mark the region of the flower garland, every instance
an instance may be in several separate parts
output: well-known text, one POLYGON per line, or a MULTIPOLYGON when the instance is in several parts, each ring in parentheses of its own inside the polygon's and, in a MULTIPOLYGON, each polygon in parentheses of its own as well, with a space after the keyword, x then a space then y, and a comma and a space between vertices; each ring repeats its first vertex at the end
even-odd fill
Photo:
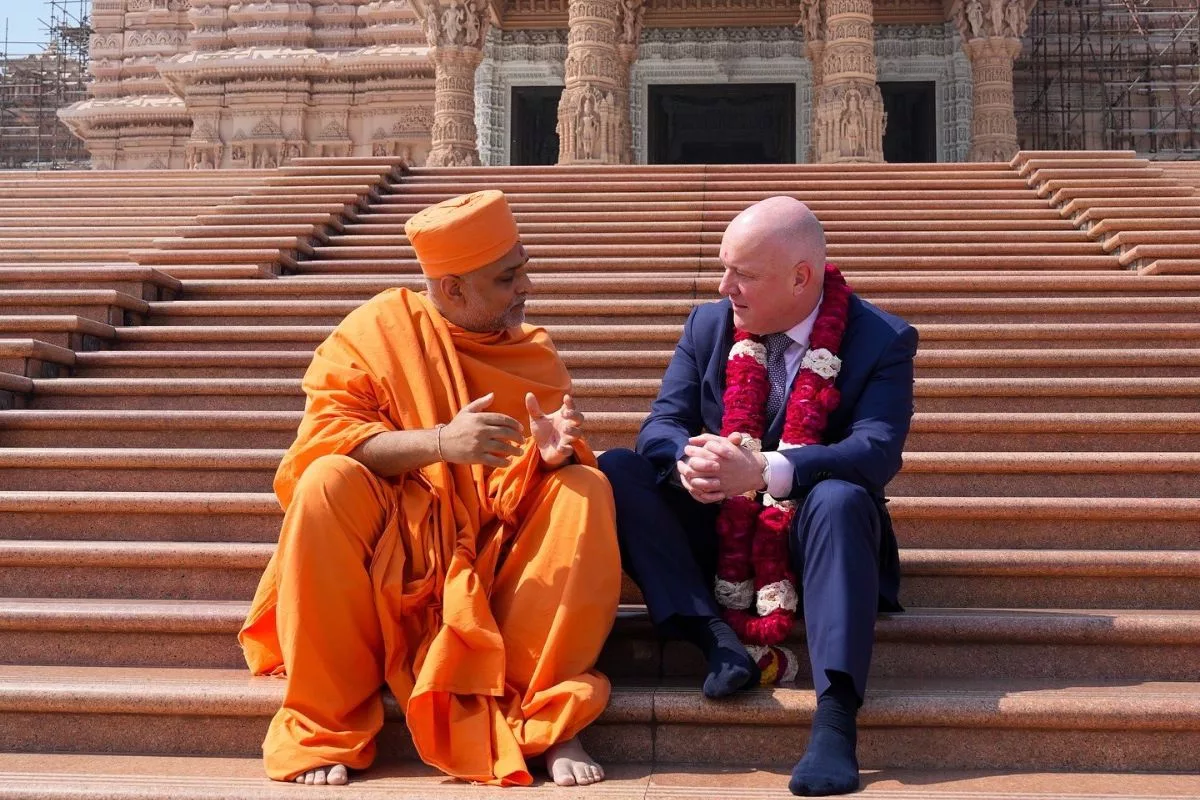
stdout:
MULTIPOLYGON (((764 684, 793 679, 797 671, 796 655, 779 646, 792 630, 798 604, 795 580, 789 566, 787 537, 797 503, 751 492, 724 500, 717 522, 718 552, 715 593, 718 602, 725 610, 724 616, 759 664, 764 684)), ((804 358, 788 396, 780 450, 820 443, 830 414, 838 405, 841 397, 834 383, 842 365, 838 355, 844 334, 851 290, 836 266, 826 263, 823 298, 804 358)), ((767 424, 766 409, 769 387, 766 365, 766 348, 760 337, 737 329, 726 367, 722 437, 740 433, 745 448, 760 452, 767 424)))

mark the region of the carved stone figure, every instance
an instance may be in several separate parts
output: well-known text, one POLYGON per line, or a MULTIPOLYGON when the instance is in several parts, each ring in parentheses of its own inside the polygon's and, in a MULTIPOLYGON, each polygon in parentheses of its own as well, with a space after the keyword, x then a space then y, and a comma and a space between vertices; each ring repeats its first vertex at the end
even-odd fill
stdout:
POLYGON ((431 3, 426 7, 423 27, 427 42, 430 47, 437 47, 440 39, 441 33, 438 21, 438 8, 436 4, 431 3))
POLYGON ((971 36, 978 38, 986 36, 984 18, 981 0, 967 0, 966 14, 971 36))
POLYGON ((1006 35, 1016 38, 1023 37, 1027 23, 1027 11, 1025 5, 1025 0, 1007 0, 1004 6, 1004 14, 1006 25, 1006 35))
POLYGON ((990 34, 993 36, 1004 36, 1004 22, 1005 0, 988 0, 988 10, 990 18, 991 28, 990 34))
POLYGON ((840 135, 844 145, 845 155, 856 157, 864 155, 863 141, 864 125, 861 96, 859 92, 853 90, 847 94, 843 112, 840 122, 840 135))

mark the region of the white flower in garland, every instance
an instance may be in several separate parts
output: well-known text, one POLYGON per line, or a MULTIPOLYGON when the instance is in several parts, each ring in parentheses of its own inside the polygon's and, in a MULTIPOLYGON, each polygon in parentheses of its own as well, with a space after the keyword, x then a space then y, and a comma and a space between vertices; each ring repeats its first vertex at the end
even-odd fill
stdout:
POLYGON ((753 581, 749 580, 734 583, 718 578, 715 585, 715 596, 718 602, 722 607, 740 610, 748 609, 754 600, 755 594, 753 581))
POLYGON ((766 362, 766 347, 762 343, 754 341, 750 339, 745 339, 735 343, 731 349, 729 359, 730 360, 737 356, 750 356, 759 364, 765 366, 766 362))
POLYGON ((757 593, 756 610, 760 617, 766 616, 780 608, 793 612, 797 611, 798 603, 798 596, 796 590, 791 581, 783 580, 763 586, 757 593))
POLYGON ((840 358, 827 349, 820 348, 813 350, 809 350, 805 355, 801 365, 801 369, 808 369, 826 379, 835 379, 840 371, 842 363, 840 358))
POLYGON ((786 512, 790 512, 795 510, 797 506, 795 501, 778 499, 768 493, 764 493, 762 500, 763 507, 777 507, 786 512))

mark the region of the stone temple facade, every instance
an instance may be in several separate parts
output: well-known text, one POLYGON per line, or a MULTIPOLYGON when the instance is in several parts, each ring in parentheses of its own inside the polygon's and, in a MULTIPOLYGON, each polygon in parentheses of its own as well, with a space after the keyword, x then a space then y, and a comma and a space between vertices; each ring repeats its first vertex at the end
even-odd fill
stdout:
POLYGON ((695 160, 721 161, 770 127, 762 160, 836 163, 892 160, 1007 161, 1018 148, 1013 101, 1013 66, 1034 0, 263 0, 94 0, 91 97, 59 112, 66 125, 86 142, 96 169, 272 167, 302 155, 394 155, 419 165, 649 163, 695 160), (929 142, 910 142, 914 130, 929 142))

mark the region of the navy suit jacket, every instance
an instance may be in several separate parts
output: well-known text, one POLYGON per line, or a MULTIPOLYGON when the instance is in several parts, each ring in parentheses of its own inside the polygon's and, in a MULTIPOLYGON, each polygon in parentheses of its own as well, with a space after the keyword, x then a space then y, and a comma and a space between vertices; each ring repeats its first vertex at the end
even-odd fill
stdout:
MULTIPOLYGON (((817 482, 831 478, 862 486, 875 499, 881 520, 880 577, 881 609, 898 610, 899 563, 896 541, 885 505, 884 488, 900 469, 903 449, 913 412, 914 358, 918 340, 916 329, 899 319, 852 295, 840 355, 842 367, 836 382, 841 395, 839 407, 829 416, 823 444, 782 450, 794 467, 793 487, 787 498, 801 501, 817 482)), ((636 449, 657 467, 661 481, 670 478, 689 438, 704 432, 721 432, 726 363, 733 341, 732 308, 728 298, 694 308, 662 381, 661 390, 639 434, 636 449)), ((764 436, 764 448, 775 449, 782 429, 782 413, 764 436)))

